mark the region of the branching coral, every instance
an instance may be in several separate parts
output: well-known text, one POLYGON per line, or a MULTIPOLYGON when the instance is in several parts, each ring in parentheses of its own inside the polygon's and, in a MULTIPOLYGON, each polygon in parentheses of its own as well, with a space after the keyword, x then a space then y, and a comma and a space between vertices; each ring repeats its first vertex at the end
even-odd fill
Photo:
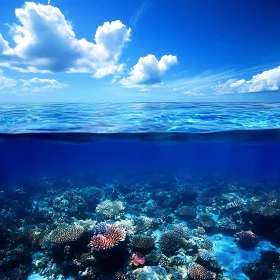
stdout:
POLYGON ((233 231, 237 229, 237 226, 232 219, 228 217, 226 217, 222 218, 222 219, 218 221, 218 225, 219 229, 221 229, 223 231, 233 231))
POLYGON ((117 245, 120 241, 124 241, 126 236, 126 235, 125 231, 121 229, 114 225, 108 224, 106 225, 108 230, 108 231, 103 234, 98 234, 93 236, 90 242, 90 247, 94 250, 99 251, 101 250, 110 249, 117 245))

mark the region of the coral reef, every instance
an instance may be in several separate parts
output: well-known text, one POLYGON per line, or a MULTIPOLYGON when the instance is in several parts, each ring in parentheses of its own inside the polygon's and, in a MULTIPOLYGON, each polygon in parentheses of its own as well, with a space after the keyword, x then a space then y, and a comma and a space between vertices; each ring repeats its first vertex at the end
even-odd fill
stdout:
POLYGON ((189 176, 185 175, 168 178, 159 174, 146 178, 115 179, 101 176, 88 184, 43 179, 34 193, 20 189, 10 192, 12 199, 0 193, 0 278, 7 280, 43 279, 118 280, 159 279, 217 280, 242 279, 241 275, 247 275, 250 280, 274 280, 279 278, 280 264, 279 252, 269 241, 279 244, 280 236, 280 217, 279 192, 276 188, 267 193, 263 191, 269 183, 257 182, 252 188, 246 188, 251 182, 189 176), (236 276, 232 269, 236 265, 239 270, 236 276), (16 200, 19 207, 13 207, 16 200), (238 256, 247 256, 241 260, 238 256))

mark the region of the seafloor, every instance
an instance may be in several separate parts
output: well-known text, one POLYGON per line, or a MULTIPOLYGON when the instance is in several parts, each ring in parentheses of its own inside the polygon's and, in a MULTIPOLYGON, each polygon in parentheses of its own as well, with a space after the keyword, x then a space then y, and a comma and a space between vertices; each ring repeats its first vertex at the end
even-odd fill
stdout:
POLYGON ((123 179, 103 176, 96 177, 91 185, 63 179, 43 178, 39 181, 27 181, 22 185, 16 185, 3 188, 0 195, 1 218, 0 229, 0 259, 1 279, 137 279, 192 279, 196 280, 225 279, 250 279, 259 280, 280 279, 280 255, 276 248, 280 243, 280 203, 279 184, 274 181, 231 180, 217 176, 204 177, 181 174, 173 177, 162 174, 151 174, 142 179, 132 177, 123 179))

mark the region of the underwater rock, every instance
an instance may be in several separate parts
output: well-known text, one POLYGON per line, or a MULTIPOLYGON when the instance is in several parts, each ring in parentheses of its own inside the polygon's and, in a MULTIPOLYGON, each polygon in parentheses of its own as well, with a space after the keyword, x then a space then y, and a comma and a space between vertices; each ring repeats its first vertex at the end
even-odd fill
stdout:
POLYGON ((196 209, 194 207, 188 206, 182 206, 175 212, 184 219, 186 220, 190 220, 194 218, 196 218, 196 209))
POLYGON ((242 270, 244 273, 244 274, 248 276, 250 280, 276 280, 278 279, 274 277, 275 275, 274 273, 266 264, 259 261, 254 261, 256 262, 250 263, 242 268, 242 270))
POLYGON ((156 266, 158 265, 162 255, 161 254, 160 252, 156 250, 152 250, 150 253, 145 256, 145 260, 146 260, 145 264, 148 266, 156 266))
POLYGON ((216 225, 216 223, 212 217, 210 216, 212 215, 206 214, 202 214, 196 219, 198 220, 200 225, 204 228, 206 232, 212 232, 214 229, 216 225))
POLYGON ((276 251, 269 250, 267 251, 262 251, 261 254, 261 260, 265 262, 270 266, 275 265, 273 264, 280 266, 280 253, 276 251))
POLYGON ((21 280, 26 279, 26 275, 25 275, 24 271, 18 268, 14 268, 16 269, 13 269, 9 271, 2 273, 0 273, 0 279, 3 280, 21 280))
POLYGON ((144 266, 143 268, 139 268, 132 272, 135 278, 135 280, 148 280, 146 279, 153 280, 167 280, 168 278, 166 270, 163 267, 159 266, 144 266))
POLYGON ((89 186, 90 187, 86 187, 79 189, 80 196, 81 194, 90 207, 96 207, 97 204, 103 199, 104 199, 105 195, 104 190, 101 190, 103 189, 97 187, 89 186))
POLYGON ((241 212, 241 216, 243 220, 244 223, 247 224, 251 225, 252 230, 258 234, 269 238, 272 237, 271 235, 278 230, 280 230, 280 209, 277 209, 272 207, 268 207, 260 206, 259 203, 255 202, 253 203, 251 202, 244 211, 241 212))

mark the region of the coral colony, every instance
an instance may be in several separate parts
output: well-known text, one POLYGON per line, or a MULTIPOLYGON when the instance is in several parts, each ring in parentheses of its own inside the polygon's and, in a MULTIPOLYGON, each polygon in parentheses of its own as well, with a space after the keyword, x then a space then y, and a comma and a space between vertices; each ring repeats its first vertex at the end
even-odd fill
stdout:
POLYGON ((117 183, 106 177, 99 178, 95 185, 77 187, 61 181, 42 181, 32 195, 26 191, 18 192, 12 197, 1 197, 2 212, 0 227, 1 249, 0 280, 43 279, 63 279, 67 280, 82 279, 143 280, 147 279, 172 280, 232 280, 236 279, 269 280, 280 279, 280 255, 275 246, 280 246, 280 194, 273 190, 264 194, 267 183, 263 181, 258 183, 255 188, 246 189, 247 181, 225 181, 221 184, 217 184, 219 177, 214 179, 181 175, 170 179, 160 175, 158 181, 148 179, 140 181, 129 179, 117 183), (220 255, 226 254, 229 260, 227 264, 220 255), (246 259, 238 258, 239 254, 246 254, 246 259), (166 180, 171 187, 166 189, 166 180), (18 207, 10 207, 16 203, 18 207), (234 265, 235 270, 229 268, 234 265))

